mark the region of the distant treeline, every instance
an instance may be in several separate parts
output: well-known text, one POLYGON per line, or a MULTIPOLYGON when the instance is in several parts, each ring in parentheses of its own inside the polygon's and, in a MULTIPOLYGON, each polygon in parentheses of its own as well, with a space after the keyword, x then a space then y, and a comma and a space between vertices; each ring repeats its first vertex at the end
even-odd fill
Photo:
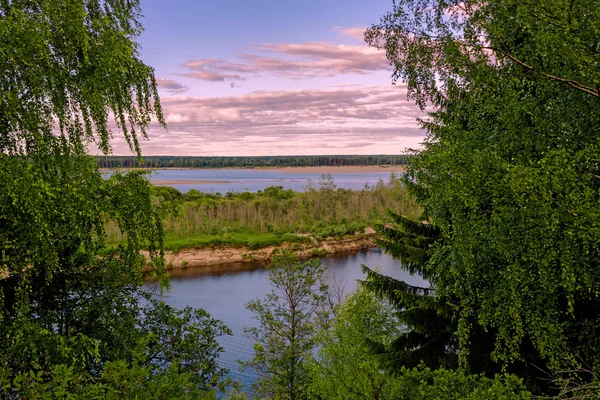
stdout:
POLYGON ((250 156, 238 157, 234 156, 216 157, 170 156, 153 156, 143 157, 142 164, 135 156, 96 156, 97 161, 100 168, 133 168, 137 167, 152 168, 222 168, 287 167, 328 166, 362 166, 385 165, 404 165, 411 156, 407 155, 337 155, 333 156, 250 156))

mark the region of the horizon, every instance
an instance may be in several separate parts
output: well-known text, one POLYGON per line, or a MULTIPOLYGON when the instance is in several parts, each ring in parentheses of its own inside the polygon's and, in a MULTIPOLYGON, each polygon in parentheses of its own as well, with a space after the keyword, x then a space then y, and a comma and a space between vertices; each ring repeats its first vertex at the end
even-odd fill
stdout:
MULTIPOLYGON (((176 155, 170 154, 142 155, 142 158, 147 157, 223 157, 292 157, 356 157, 379 156, 410 156, 410 153, 397 153, 391 154, 382 153, 378 154, 306 154, 284 155, 280 154, 264 155, 190 155, 182 154, 176 155)), ((137 158, 137 156, 133 154, 120 155, 112 154, 106 155, 99 154, 92 157, 128 157, 137 158)))

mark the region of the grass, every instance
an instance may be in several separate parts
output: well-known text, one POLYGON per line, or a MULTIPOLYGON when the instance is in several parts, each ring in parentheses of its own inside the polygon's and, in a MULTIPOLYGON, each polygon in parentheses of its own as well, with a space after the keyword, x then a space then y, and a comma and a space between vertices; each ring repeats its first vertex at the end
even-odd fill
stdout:
MULTIPOLYGON (((306 235, 321 239, 332 236, 338 237, 363 232, 366 227, 388 222, 388 210, 413 217, 419 216, 421 211, 398 178, 392 174, 388 182, 381 181, 377 184, 360 190, 337 189, 331 176, 324 176, 316 187, 309 184, 305 192, 296 192, 273 186, 257 193, 247 192, 219 194, 205 193, 193 190, 183 194, 171 187, 155 187, 156 201, 163 203, 168 202, 177 212, 165 217, 164 224, 166 234, 165 241, 166 249, 174 251, 185 248, 194 248, 224 245, 257 248, 278 245, 284 242, 301 242, 311 240, 306 235)), ((109 243, 117 243, 123 238, 117 227, 109 221, 107 229, 109 243)))
POLYGON ((253 249, 279 245, 283 243, 302 243, 310 242, 310 238, 291 234, 280 235, 271 233, 265 234, 250 233, 246 234, 242 233, 234 233, 226 235, 203 235, 195 238, 189 237, 180 237, 167 235, 165 239, 165 249, 170 250, 176 253, 181 249, 188 248, 195 248, 210 247, 222 245, 227 245, 237 247, 245 247, 253 249))

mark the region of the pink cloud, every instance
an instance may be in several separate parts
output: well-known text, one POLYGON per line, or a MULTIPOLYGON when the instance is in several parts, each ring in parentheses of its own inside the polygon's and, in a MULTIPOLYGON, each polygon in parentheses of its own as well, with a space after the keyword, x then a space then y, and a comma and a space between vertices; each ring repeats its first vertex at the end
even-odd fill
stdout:
POLYGON ((244 78, 237 74, 231 73, 222 72, 210 70, 198 70, 200 71, 195 71, 183 73, 178 73, 177 75, 193 78, 205 81, 210 81, 214 82, 230 80, 243 80, 244 78))
POLYGON ((364 74, 389 69, 384 52, 365 45, 338 45, 327 42, 308 42, 299 44, 276 44, 268 43, 251 46, 251 52, 245 52, 238 54, 238 58, 242 62, 233 62, 217 59, 199 59, 187 61, 182 66, 190 71, 180 75, 207 81, 241 80, 250 75, 274 74, 279 76, 297 79, 302 78, 325 77, 344 74, 364 74))
MULTIPOLYGON (((416 147, 423 140, 424 132, 419 128, 416 118, 425 116, 413 103, 406 101, 406 88, 402 85, 291 91, 259 91, 237 96, 215 97, 188 97, 184 96, 164 98, 162 102, 168 126, 167 132, 154 125, 150 131, 150 141, 142 144, 143 153, 147 155, 171 154, 206 155, 328 154, 351 154, 400 153, 407 147, 416 147)), ((117 139, 114 143, 115 154, 129 154, 124 141, 117 139)))
POLYGON ((170 79, 162 78, 157 78, 156 81, 159 88, 162 88, 171 92, 172 93, 182 93, 186 91, 187 89, 185 86, 178 82, 174 81, 170 79))
POLYGON ((339 33, 344 36, 356 39, 358 39, 362 41, 364 40, 364 32, 365 32, 367 28, 365 27, 334 27, 332 30, 339 33))

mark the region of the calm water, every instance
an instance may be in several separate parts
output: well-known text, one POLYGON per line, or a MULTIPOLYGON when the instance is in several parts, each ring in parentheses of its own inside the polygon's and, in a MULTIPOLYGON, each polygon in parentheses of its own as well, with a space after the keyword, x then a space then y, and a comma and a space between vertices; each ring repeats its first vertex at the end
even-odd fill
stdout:
MULTIPOLYGON (((225 350, 221 357, 221 364, 230 369, 232 377, 248 388, 254 377, 252 371, 239 372, 237 359, 246 360, 252 357, 252 343, 243 334, 243 328, 256 325, 250 312, 246 311, 244 305, 252 299, 264 297, 270 290, 267 271, 251 265, 239 263, 225 268, 216 269, 208 273, 202 269, 186 269, 171 278, 172 289, 165 299, 170 304, 179 308, 190 306, 207 310, 212 316, 221 320, 233 331, 233 336, 221 337, 219 341, 225 350), (224 269, 235 272, 222 273, 224 269)), ((397 262, 376 247, 365 251, 340 254, 321 259, 328 270, 329 280, 343 283, 346 293, 356 290, 356 281, 364 278, 361 269, 361 263, 373 269, 378 268, 384 274, 403 280, 411 285, 429 286, 421 277, 411 275, 400 269, 397 262)))
MULTIPOLYGON (((156 170, 150 177, 150 181, 192 181, 196 180, 213 181, 208 183, 170 184, 168 185, 176 188, 184 193, 192 189, 207 192, 219 192, 223 194, 229 191, 239 192, 246 191, 256 192, 270 186, 282 186, 286 189, 292 189, 296 191, 302 191, 310 178, 317 188, 321 173, 287 173, 280 170, 248 169, 195 169, 193 170, 156 170)), ((365 184, 374 185, 381 179, 387 182, 390 177, 390 172, 363 172, 359 173, 331 173, 338 188, 351 189, 355 190, 364 188, 365 184)))

